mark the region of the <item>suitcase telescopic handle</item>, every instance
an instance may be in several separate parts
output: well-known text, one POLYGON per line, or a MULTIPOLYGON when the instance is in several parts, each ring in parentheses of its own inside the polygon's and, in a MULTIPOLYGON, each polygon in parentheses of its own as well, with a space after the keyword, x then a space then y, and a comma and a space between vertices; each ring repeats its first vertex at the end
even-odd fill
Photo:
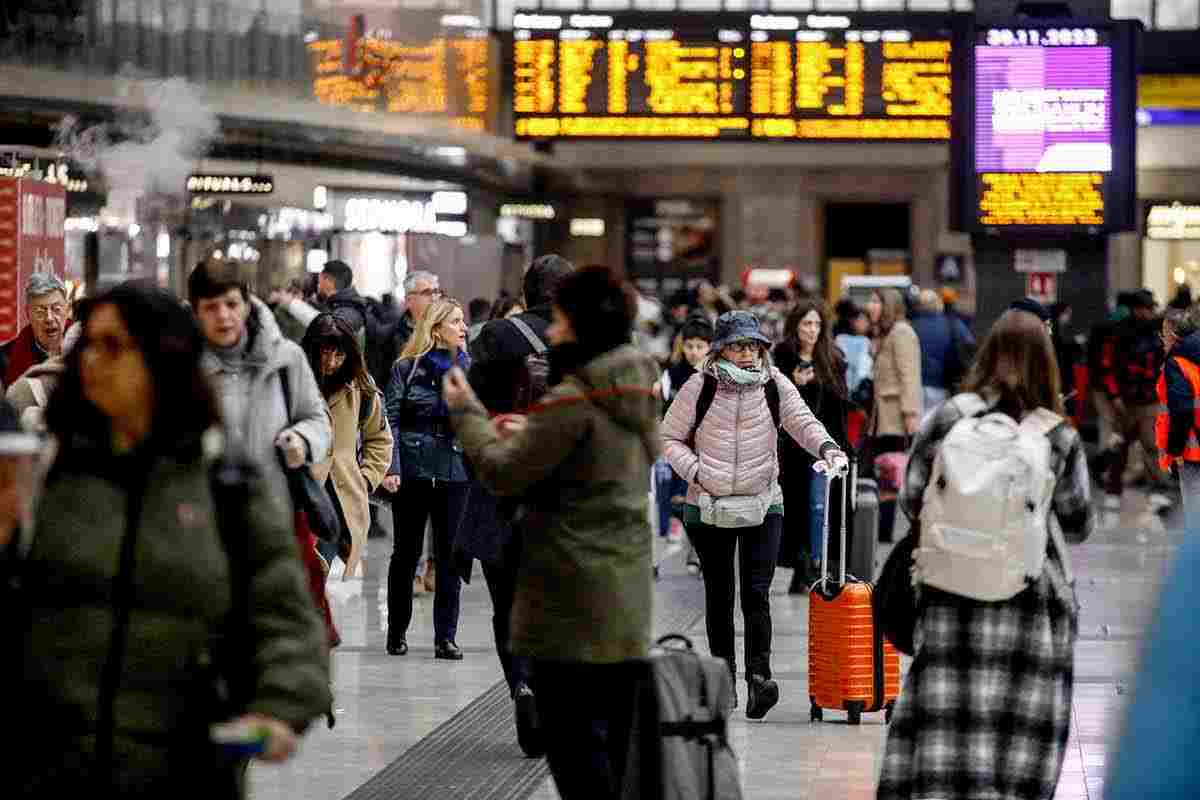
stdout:
POLYGON ((841 500, 842 506, 840 535, 842 540, 839 555, 839 574, 838 585, 843 585, 846 581, 846 556, 847 518, 846 509, 848 473, 836 473, 827 471, 823 474, 825 478, 822 535, 821 574, 821 582, 825 583, 829 578, 828 569, 829 554, 830 520, 831 498, 833 482, 836 478, 841 478, 841 500))

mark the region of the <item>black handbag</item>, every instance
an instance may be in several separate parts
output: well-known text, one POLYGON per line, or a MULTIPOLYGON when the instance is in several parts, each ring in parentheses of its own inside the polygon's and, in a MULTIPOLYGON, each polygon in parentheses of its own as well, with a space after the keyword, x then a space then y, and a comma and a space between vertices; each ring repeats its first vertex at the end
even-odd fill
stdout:
MULTIPOLYGON (((311 473, 306 464, 294 469, 288 469, 282 451, 277 449, 279 460, 286 477, 289 491, 295 510, 304 512, 313 534, 322 540, 336 545, 342 537, 342 527, 339 515, 328 493, 311 473)), ((286 375, 281 371, 279 377, 289 424, 291 421, 291 394, 286 375)))
POLYGON ((883 635, 898 651, 911 656, 915 654, 914 633, 919 613, 917 592, 912 583, 913 556, 918 540, 916 529, 897 543, 889 554, 874 589, 872 597, 874 624, 883 635))

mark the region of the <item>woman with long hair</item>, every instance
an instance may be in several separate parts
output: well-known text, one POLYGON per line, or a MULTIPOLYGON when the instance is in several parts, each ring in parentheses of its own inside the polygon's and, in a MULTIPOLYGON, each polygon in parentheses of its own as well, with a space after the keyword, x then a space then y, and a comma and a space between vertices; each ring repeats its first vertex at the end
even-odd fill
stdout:
POLYGON ((427 308, 394 366, 387 390, 387 414, 394 440, 393 459, 383 486, 393 494, 394 547, 389 569, 387 653, 399 656, 408 653, 407 633, 413 613, 412 582, 421 554, 426 523, 432 522, 434 561, 442 566, 434 589, 434 654, 437 659, 462 660, 462 652, 455 642, 459 617, 461 580, 452 566, 452 545, 467 502, 469 479, 461 447, 450 424, 450 413, 443 397, 443 378, 452 367, 467 369, 470 361, 466 351, 467 328, 461 304, 451 299, 437 299, 427 308))
MULTIPOLYGON (((779 370, 795 384, 806 404, 836 443, 844 450, 848 450, 847 431, 848 397, 844 356, 833 342, 823 304, 811 300, 800 303, 787 318, 785 329, 785 340, 775 347, 773 357, 779 370)), ((780 434, 781 479, 785 509, 791 509, 800 523, 785 527, 780 550, 779 565, 795 567, 788 593, 801 595, 818 577, 821 522, 823 518, 825 477, 814 472, 815 459, 795 443, 789 435, 780 434), (809 509, 808 525, 804 524, 802 509, 809 509)), ((829 510, 830 531, 838 531, 844 510, 836 507, 829 510)), ((830 498, 839 498, 842 478, 836 478, 830 498)), ((832 548, 840 543, 831 540, 832 548)))
POLYGON ((50 401, 45 421, 58 446, 44 483, 31 535, 0 562, 5 590, 19 576, 21 589, 12 600, 5 596, 9 657, 21 678, 14 711, 25 729, 6 746, 12 795, 195 796, 237 798, 245 775, 238 760, 212 742, 209 726, 233 719, 267 735, 263 760, 284 761, 295 751, 298 735, 329 706, 329 676, 324 631, 304 582, 287 504, 256 462, 226 455, 218 404, 200 366, 205 343, 190 313, 166 292, 124 284, 100 295, 82 313, 82 338, 66 358, 65 372, 50 401), (222 678, 234 692, 221 692, 222 678))
POLYGON ((871 424, 867 433, 872 461, 866 467, 874 470, 879 482, 880 496, 880 541, 890 542, 894 528, 896 507, 895 498, 902 482, 899 454, 906 452, 911 438, 917 431, 923 407, 923 389, 921 379, 921 348, 916 332, 907 319, 907 305, 899 290, 889 287, 878 290, 868 304, 868 315, 874 318, 875 328, 874 397, 871 424))
MULTIPOLYGON (((1078 627, 1077 604, 1067 565, 1068 557, 1050 535, 1043 572, 1010 600, 987 603, 920 584, 914 660, 896 705, 888 735, 878 793, 879 799, 1004 797, 1010 800, 1052 800, 1066 750, 1071 717, 1074 647, 1078 627)), ((1024 311, 1009 310, 994 324, 964 385, 964 390, 927 417, 916 434, 899 502, 920 537, 924 502, 938 449, 955 424, 968 417, 997 412, 1018 421, 1041 409, 1062 416, 1061 382, 1050 335, 1039 318, 1024 311)), ((1095 526, 1086 458, 1078 432, 1062 419, 1049 433, 1050 471, 1054 481, 1050 510, 1069 541, 1083 542, 1095 526)))
POLYGON ((301 343, 329 409, 333 428, 331 457, 311 468, 314 477, 324 485, 340 511, 350 541, 336 543, 345 565, 344 578, 354 577, 358 572, 370 525, 369 495, 383 483, 392 459, 393 438, 388 425, 382 397, 369 373, 355 334, 347 322, 332 314, 326 313, 315 318, 306 331, 301 343))

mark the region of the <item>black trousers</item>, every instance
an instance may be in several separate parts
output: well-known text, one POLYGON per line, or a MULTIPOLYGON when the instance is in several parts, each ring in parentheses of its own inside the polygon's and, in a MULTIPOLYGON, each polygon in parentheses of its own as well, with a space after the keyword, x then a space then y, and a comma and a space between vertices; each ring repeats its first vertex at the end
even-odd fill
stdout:
POLYGON ((532 687, 532 667, 530 658, 513 655, 510 648, 511 632, 511 618, 516 588, 516 566, 490 564, 486 562, 481 562, 485 579, 493 606, 493 629, 497 652, 510 692, 515 691, 517 685, 523 683, 532 687))
POLYGON ((561 800, 614 800, 619 797, 627 758, 634 703, 634 688, 628 665, 538 660, 533 664, 537 677, 538 711, 546 745, 548 762, 561 800))
POLYGON ((732 673, 736 677, 734 612, 735 608, 735 554, 738 559, 745 633, 745 659, 747 676, 753 674, 771 678, 770 657, 772 634, 769 594, 778 556, 783 520, 781 514, 770 514, 760 526, 737 529, 717 528, 701 524, 688 524, 688 533, 699 557, 704 576, 706 628, 711 654, 728 662, 732 673))
POLYGON ((455 641, 460 611, 461 581, 453 565, 452 550, 453 540, 463 516, 467 495, 468 485, 428 480, 406 479, 392 500, 394 547, 390 562, 388 580, 388 643, 393 644, 406 638, 413 614, 413 579, 420 560, 427 520, 432 522, 434 559, 438 566, 435 583, 434 614, 435 642, 455 641))

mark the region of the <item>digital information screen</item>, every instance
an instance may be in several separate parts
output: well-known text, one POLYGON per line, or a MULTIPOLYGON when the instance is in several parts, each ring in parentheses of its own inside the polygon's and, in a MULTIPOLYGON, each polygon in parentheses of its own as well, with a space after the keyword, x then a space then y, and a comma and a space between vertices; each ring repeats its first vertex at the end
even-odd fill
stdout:
POLYGON ((1132 192, 1133 76, 1113 67, 1127 60, 1126 36, 1107 26, 980 29, 974 35, 972 96, 960 154, 967 163, 961 168, 966 185, 968 227, 1042 230, 1124 228, 1131 199, 1123 196, 1132 192))
POLYGON ((320 103, 364 110, 449 117, 450 123, 460 128, 485 130, 491 113, 490 40, 485 29, 447 28, 439 35, 421 38, 393 38, 390 31, 358 36, 353 33, 342 39, 317 39, 307 44, 312 62, 314 96, 320 103))
POLYGON ((980 31, 975 50, 975 166, 979 188, 979 223, 986 225, 1104 226, 1104 175, 1112 171, 1112 55, 1106 32, 1088 28, 1057 35, 1058 31, 980 31))
POLYGON ((900 16, 684 14, 570 14, 518 13, 514 18, 513 64, 515 132, 518 138, 647 138, 940 141, 950 138, 952 17, 934 14, 921 32, 899 26, 900 16))

